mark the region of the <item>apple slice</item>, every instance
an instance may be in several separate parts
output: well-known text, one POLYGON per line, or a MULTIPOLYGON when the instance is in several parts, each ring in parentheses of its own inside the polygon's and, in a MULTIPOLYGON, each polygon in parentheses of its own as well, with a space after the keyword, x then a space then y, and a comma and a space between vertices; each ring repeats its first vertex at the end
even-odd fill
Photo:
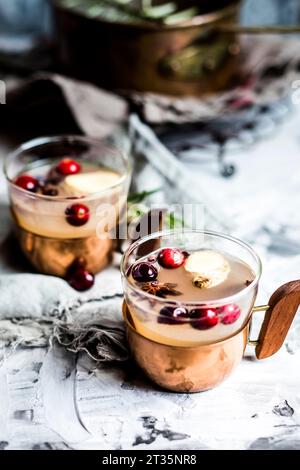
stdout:
POLYGON ((120 181, 121 178, 119 173, 109 170, 102 169, 97 171, 84 173, 80 173, 72 175, 66 176, 64 183, 68 192, 72 191, 75 195, 85 195, 100 192, 111 187, 120 181))
POLYGON ((184 267, 186 271, 193 274, 193 283, 196 287, 203 288, 211 288, 225 281, 227 278, 230 271, 230 266, 224 256, 219 253, 212 250, 201 250, 191 254, 187 259, 184 267))

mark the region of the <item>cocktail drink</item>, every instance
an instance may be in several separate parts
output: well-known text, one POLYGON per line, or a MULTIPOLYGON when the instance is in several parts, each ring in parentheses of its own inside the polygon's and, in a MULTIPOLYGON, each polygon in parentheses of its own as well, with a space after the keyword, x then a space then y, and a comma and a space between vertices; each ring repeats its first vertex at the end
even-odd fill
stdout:
POLYGON ((213 233, 187 231, 162 234, 146 238, 134 244, 128 251, 124 259, 123 272, 125 299, 131 319, 137 331, 145 337, 160 343, 175 346, 195 346, 207 344, 227 338, 242 328, 248 320, 256 296, 257 284, 260 273, 260 263, 258 258, 250 247, 231 238, 213 233))
POLYGON ((130 179, 130 172, 127 159, 116 149, 94 140, 81 137, 62 136, 58 137, 37 139, 23 145, 8 157, 5 166, 6 175, 8 180, 12 214, 15 221, 17 235, 23 252, 39 272, 68 278, 71 284, 79 290, 85 290, 93 284, 93 275, 105 267, 110 259, 116 238, 119 224, 126 209, 127 196, 130 179))
POLYGON ((185 229, 181 231, 161 232, 143 238, 130 246, 124 255, 121 268, 124 288, 123 314, 129 346, 136 361, 146 374, 157 384, 169 390, 180 392, 193 392, 207 390, 216 386, 229 376, 242 359, 247 344, 254 345, 256 357, 261 359, 274 355, 283 344, 300 303, 300 280, 294 280, 282 285, 273 293, 267 305, 254 307, 261 271, 260 258, 248 244, 229 236, 212 232, 185 229), (257 339, 251 339, 250 329, 252 314, 266 311, 257 339))

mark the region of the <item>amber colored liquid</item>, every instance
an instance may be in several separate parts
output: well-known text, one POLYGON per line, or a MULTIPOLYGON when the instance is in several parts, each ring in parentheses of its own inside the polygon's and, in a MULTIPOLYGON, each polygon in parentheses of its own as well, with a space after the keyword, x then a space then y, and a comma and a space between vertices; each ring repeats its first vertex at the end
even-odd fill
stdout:
MULTIPOLYGON (((67 185, 63 177, 55 181, 55 176, 51 170, 57 165, 52 160, 51 165, 47 164, 25 168, 22 173, 30 174, 42 182, 46 182, 49 188, 55 189, 56 195, 46 198, 12 188, 11 193, 11 205, 12 213, 17 225, 17 235, 23 252, 39 272, 64 277, 67 269, 76 258, 84 258, 88 271, 96 273, 105 267, 111 258, 111 253, 115 242, 108 229, 114 229, 119 222, 121 213, 124 209, 126 202, 126 192, 122 183, 121 176, 116 173, 116 177, 120 176, 120 184, 95 197, 91 194, 80 194, 67 185), (89 220, 83 226, 74 226, 67 222, 66 211, 69 206, 79 202, 87 206, 90 214, 89 220), (101 204, 105 204, 111 208, 105 212, 100 211, 101 204), (87 199, 81 199, 84 195, 87 199)), ((80 174, 92 175, 96 172, 102 172, 111 171, 90 163, 80 162, 81 168, 80 174)))
MULTIPOLYGON (((224 251, 222 254, 230 265, 230 271, 225 281, 211 288, 198 288, 193 285, 193 275, 189 273, 182 267, 175 269, 164 269, 155 264, 159 271, 157 280, 161 283, 172 283, 180 294, 175 296, 167 295, 165 301, 160 299, 150 302, 143 297, 139 298, 128 293, 126 299, 133 323, 137 331, 144 336, 159 343, 186 347, 212 343, 229 337, 241 328, 247 319, 253 306, 256 294, 256 288, 248 290, 244 296, 242 292, 254 279, 255 275, 248 264, 224 251), (160 311, 164 306, 164 302, 200 302, 218 302, 227 297, 232 296, 241 292, 241 296, 236 301, 241 311, 240 317, 234 324, 228 325, 220 323, 212 328, 205 330, 199 330, 192 328, 189 322, 173 325, 158 322, 160 311)), ((130 274, 130 282, 136 286, 138 285, 130 274)), ((154 257, 156 252, 144 258, 154 257)))
MULTIPOLYGON (((255 276, 250 267, 245 263, 239 259, 227 253, 221 253, 230 265, 230 271, 225 281, 211 288, 198 288, 193 285, 193 274, 186 271, 183 266, 175 269, 165 269, 159 266, 157 262, 153 264, 158 270, 158 282, 165 283, 172 283, 176 285, 176 290, 180 291, 181 295, 176 296, 175 300, 193 302, 218 300, 235 294, 241 291, 249 282, 253 280, 255 276)), ((157 256, 155 251, 152 255, 139 259, 138 262, 147 261, 147 259, 157 256)), ((174 300, 174 296, 168 295, 165 297, 170 300, 174 300)), ((137 285, 132 277, 130 277, 131 282, 137 285)))

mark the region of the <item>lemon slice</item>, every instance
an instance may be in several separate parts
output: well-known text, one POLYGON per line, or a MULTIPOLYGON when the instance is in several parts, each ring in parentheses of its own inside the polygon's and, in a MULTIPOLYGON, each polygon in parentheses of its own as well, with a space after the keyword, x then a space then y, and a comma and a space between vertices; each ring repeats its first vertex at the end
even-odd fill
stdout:
POLYGON ((203 288, 211 288, 225 281, 227 278, 230 271, 230 266, 227 260, 219 253, 212 250, 201 250, 191 254, 187 259, 184 267, 186 271, 193 274, 193 282, 196 287, 203 288))
POLYGON ((121 180, 121 176, 116 172, 109 170, 97 170, 99 171, 84 173, 79 173, 74 175, 70 175, 66 177, 64 183, 68 192, 71 191, 75 194, 85 195, 100 192, 104 190, 109 188, 117 183, 121 180))

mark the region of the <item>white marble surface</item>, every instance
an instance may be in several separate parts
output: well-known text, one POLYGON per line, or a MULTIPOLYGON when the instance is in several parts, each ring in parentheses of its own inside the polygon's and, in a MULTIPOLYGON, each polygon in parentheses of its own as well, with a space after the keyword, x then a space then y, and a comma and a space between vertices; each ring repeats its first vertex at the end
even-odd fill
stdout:
MULTIPOLYGON (((296 320, 285 344, 277 355, 266 360, 257 361, 250 346, 246 352, 245 358, 233 375, 221 386, 211 391, 192 395, 168 393, 160 390, 145 380, 132 363, 118 367, 107 366, 98 369, 94 375, 88 374, 91 366, 87 358, 81 356, 76 363, 75 356, 56 346, 48 347, 25 348, 20 345, 13 351, 6 349, 0 368, 0 449, 220 449, 281 449, 300 448, 300 319, 296 320)), ((191 171, 191 179, 200 186, 203 196, 209 195, 227 221, 232 221, 232 232, 238 234, 253 244, 263 258, 264 270, 258 302, 266 302, 272 291, 285 281, 298 278, 300 274, 300 190, 300 109, 296 108, 274 134, 245 150, 233 153, 230 159, 237 164, 239 171, 231 180, 224 180, 218 174, 214 164, 208 164, 206 158, 191 171)), ((156 170, 146 165, 139 178, 139 183, 148 178, 153 188, 153 178, 157 176, 156 170)), ((2 273, 8 270, 4 257, 6 230, 1 226, 2 273)), ((121 285, 116 269, 114 289, 118 299, 116 306, 120 308, 121 285)), ((2 205, 2 218, 7 209, 5 200, 2 205)))

